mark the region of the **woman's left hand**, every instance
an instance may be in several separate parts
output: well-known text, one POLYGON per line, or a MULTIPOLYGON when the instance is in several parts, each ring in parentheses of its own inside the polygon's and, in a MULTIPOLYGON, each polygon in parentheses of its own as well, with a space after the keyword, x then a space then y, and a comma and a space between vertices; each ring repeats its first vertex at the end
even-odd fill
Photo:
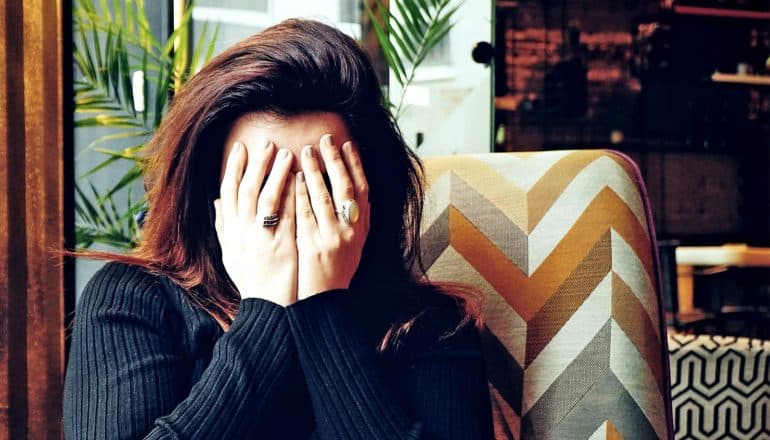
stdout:
POLYGON ((321 137, 320 149, 333 192, 329 193, 320 170, 319 159, 311 146, 304 147, 300 155, 302 170, 296 177, 296 224, 298 259, 298 300, 329 290, 348 287, 359 265, 370 224, 370 207, 368 197, 368 187, 359 154, 349 140, 340 148, 334 144, 331 135, 321 137), (354 199, 359 207, 359 217, 356 222, 347 223, 339 212, 343 202, 354 199))

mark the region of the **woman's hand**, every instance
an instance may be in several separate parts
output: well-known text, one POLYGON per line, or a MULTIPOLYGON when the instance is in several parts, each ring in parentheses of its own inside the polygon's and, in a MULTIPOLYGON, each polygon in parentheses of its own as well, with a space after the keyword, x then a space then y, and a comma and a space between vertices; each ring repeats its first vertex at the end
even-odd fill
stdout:
POLYGON ((215 226, 223 257, 223 263, 242 298, 261 298, 286 306, 296 301, 298 264, 295 234, 295 189, 294 178, 287 178, 294 157, 288 149, 282 149, 276 153, 273 144, 266 141, 266 146, 256 149, 249 158, 246 146, 237 141, 228 157, 220 192, 220 198, 214 201, 216 216, 215 226), (278 223, 274 226, 263 226, 264 217, 278 213, 278 223), (272 169, 268 172, 270 161, 274 158, 272 169))
POLYGON ((299 264, 298 279, 298 299, 303 299, 318 293, 337 288, 348 288, 359 265, 363 248, 369 229, 369 215, 368 186, 359 155, 350 141, 346 142, 341 149, 333 144, 331 134, 321 137, 320 148, 332 188, 332 195, 327 189, 319 167, 319 160, 311 146, 306 146, 301 153, 302 172, 297 173, 296 194, 297 247, 299 264), (349 224, 336 212, 345 200, 354 200, 358 203, 360 214, 357 221, 349 224))

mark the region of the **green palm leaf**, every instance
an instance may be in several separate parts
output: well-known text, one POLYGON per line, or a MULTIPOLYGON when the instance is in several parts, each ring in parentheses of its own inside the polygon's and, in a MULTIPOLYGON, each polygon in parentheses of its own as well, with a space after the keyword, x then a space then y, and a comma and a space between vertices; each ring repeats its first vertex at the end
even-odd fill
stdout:
POLYGON ((121 249, 127 250, 136 246, 139 229, 134 216, 146 206, 146 200, 133 201, 129 190, 125 209, 122 214, 114 200, 110 197, 97 203, 91 200, 100 196, 99 192, 94 186, 89 184, 92 196, 87 196, 77 183, 75 187, 76 193, 76 246, 80 248, 87 248, 97 243, 106 244, 121 249))
POLYGON ((144 200, 131 202, 131 188, 142 176, 141 150, 147 140, 157 128, 172 99, 174 90, 182 86, 198 67, 212 57, 218 29, 204 28, 193 49, 190 34, 192 5, 188 1, 187 9, 178 27, 166 38, 161 41, 152 34, 145 8, 145 0, 100 0, 96 4, 91 0, 74 0, 73 5, 73 61, 76 69, 74 88, 75 128, 96 127, 108 128, 110 132, 91 141, 82 154, 102 153, 106 158, 79 178, 86 179, 97 173, 109 173, 117 162, 130 161, 129 169, 107 188, 98 189, 86 180, 87 193, 76 184, 76 235, 78 247, 89 247, 96 244, 105 244, 128 250, 136 245, 139 229, 133 216, 147 205, 144 200), (133 82, 134 72, 141 72, 144 79, 143 91, 145 107, 137 110, 133 82), (126 195, 128 202, 125 207, 116 202, 119 194, 126 195))
POLYGON ((445 38, 454 25, 452 20, 462 3, 450 8, 450 4, 454 0, 390 0, 391 10, 380 0, 375 0, 375 8, 370 7, 369 2, 364 2, 366 9, 385 59, 401 88, 401 95, 396 103, 390 103, 397 120, 401 115, 405 93, 410 84, 414 79, 416 70, 441 40, 445 38))

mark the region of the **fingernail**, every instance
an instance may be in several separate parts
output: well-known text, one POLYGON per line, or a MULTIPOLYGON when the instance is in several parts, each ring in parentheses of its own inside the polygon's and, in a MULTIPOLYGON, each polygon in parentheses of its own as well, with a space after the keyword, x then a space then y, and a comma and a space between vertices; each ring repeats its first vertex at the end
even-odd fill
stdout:
POLYGON ((352 151, 352 146, 350 142, 346 142, 343 146, 343 149, 346 151, 344 152, 351 153, 352 151))
POLYGON ((268 140, 266 140, 264 146, 264 150, 267 150, 271 148, 273 143, 268 140))
POLYGON ((309 145, 304 148, 304 152, 306 156, 310 158, 314 157, 314 152, 312 146, 309 146, 309 145))
POLYGON ((236 141, 234 144, 235 153, 236 152, 240 152, 241 149, 243 145, 240 141, 236 141))
POLYGON ((286 149, 282 149, 284 150, 281 153, 281 154, 284 159, 288 159, 291 155, 291 154, 290 150, 286 149))
POLYGON ((304 181, 304 173, 301 171, 296 174, 296 175, 298 182, 303 183, 304 181))
POLYGON ((324 134, 326 135, 322 136, 321 141, 322 145, 328 146, 332 145, 332 135, 330 134, 324 134))

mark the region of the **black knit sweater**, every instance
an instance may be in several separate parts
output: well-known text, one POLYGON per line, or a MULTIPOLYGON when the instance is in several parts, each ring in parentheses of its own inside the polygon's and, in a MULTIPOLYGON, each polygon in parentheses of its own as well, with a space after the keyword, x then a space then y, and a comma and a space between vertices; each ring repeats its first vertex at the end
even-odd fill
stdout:
POLYGON ((167 278, 151 275, 139 268, 119 263, 107 263, 89 282, 77 305, 64 391, 64 426, 67 439, 228 439, 232 438, 281 439, 490 439, 492 435, 490 402, 477 330, 469 324, 445 339, 440 336, 457 325, 457 311, 424 314, 398 349, 378 354, 375 347, 383 335, 381 326, 356 320, 351 300, 355 292, 340 289, 324 292, 284 308, 265 299, 245 298, 229 330, 225 332, 211 316, 192 305, 184 292, 167 278))

